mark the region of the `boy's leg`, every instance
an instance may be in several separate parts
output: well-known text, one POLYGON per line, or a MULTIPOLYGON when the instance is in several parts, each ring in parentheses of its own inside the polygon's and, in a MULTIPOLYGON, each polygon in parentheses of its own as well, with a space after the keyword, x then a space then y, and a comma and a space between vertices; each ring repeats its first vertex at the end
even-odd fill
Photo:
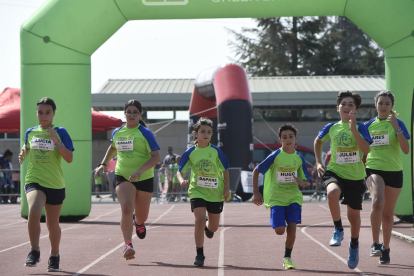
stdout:
POLYGON ((327 193, 328 203, 331 214, 335 227, 335 229, 329 244, 331 245, 329 246, 340 246, 343 239, 344 234, 342 224, 340 210, 339 199, 340 201, 341 192, 342 192, 340 187, 337 182, 332 182, 328 184, 327 189, 327 193))
MULTIPOLYGON (((352 269, 356 268, 358 264, 359 260, 359 243, 358 241, 361 223, 360 214, 360 210, 352 209, 348 204, 347 209, 347 213, 348 219, 350 223, 351 237, 350 245, 349 246, 348 267, 352 269)), ((362 196, 361 194, 361 198, 362 200, 362 196)))
POLYGON ((287 226, 286 233, 287 233, 286 242, 285 244, 286 248, 292 250, 293 248, 294 243, 296 238, 296 226, 297 224, 293 222, 289 222, 287 226))

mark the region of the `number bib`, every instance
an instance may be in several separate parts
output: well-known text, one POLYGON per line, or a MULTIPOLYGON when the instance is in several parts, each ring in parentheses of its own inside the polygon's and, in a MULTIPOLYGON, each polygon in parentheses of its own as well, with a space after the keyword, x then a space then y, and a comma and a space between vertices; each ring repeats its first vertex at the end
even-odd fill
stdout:
POLYGON ((374 142, 370 145, 373 146, 377 146, 388 145, 390 144, 389 139, 389 130, 374 130, 370 131, 370 133, 371 137, 373 141, 374 142))
POLYGON ((277 182, 280 183, 289 183, 293 182, 297 181, 293 178, 298 176, 297 175, 296 167, 277 167, 277 182))
POLYGON ((117 151, 132 151, 133 149, 133 145, 134 135, 128 135, 130 136, 125 136, 117 137, 116 145, 117 151))
POLYGON ((218 174, 213 172, 208 172, 200 171, 198 172, 197 181, 197 186, 205 188, 218 188, 218 174))
POLYGON ((359 150, 358 146, 344 146, 342 147, 337 147, 336 156, 336 163, 339 164, 346 164, 360 162, 359 150))
POLYGON ((46 150, 53 151, 55 146, 55 145, 51 139, 50 139, 39 137, 34 136, 31 141, 31 149, 42 150, 46 150))

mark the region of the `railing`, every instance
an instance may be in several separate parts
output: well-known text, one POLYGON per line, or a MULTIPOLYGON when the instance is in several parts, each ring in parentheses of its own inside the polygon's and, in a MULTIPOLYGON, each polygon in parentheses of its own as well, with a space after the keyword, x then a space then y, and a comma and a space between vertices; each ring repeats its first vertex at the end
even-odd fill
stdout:
POLYGON ((20 197, 20 170, 19 170, 0 169, 0 202, 3 203, 19 203, 20 197))

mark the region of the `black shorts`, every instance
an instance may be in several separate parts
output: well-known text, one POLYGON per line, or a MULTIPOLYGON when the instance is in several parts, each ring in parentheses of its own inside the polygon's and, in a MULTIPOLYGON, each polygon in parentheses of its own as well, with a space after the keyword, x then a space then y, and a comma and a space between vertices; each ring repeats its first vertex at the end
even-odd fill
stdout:
POLYGON ((37 190, 39 190, 46 194, 46 204, 53 205, 58 205, 62 204, 66 196, 65 188, 61 189, 56 189, 48 188, 44 187, 37 183, 29 183, 24 186, 25 191, 25 195, 32 191, 37 190))
POLYGON ((209 213, 218 214, 220 214, 223 210, 223 202, 210 202, 205 200, 201 198, 192 198, 190 199, 191 205, 191 209, 193 213, 194 211, 194 209, 198 207, 205 207, 209 213))
POLYGON ((366 168, 367 179, 370 175, 376 174, 382 177, 386 186, 392 187, 395 188, 402 188, 403 184, 403 171, 385 171, 377 170, 366 168))
POLYGON ((364 195, 367 189, 364 179, 358 180, 350 180, 344 179, 338 176, 334 173, 328 170, 325 173, 322 179, 324 184, 325 188, 331 183, 337 183, 341 190, 340 199, 344 198, 341 203, 350 207, 355 210, 362 210, 362 203, 364 195))
POLYGON ((153 181, 154 179, 153 177, 148 179, 136 182, 132 182, 119 175, 115 175, 115 182, 116 186, 124 182, 129 182, 133 184, 136 188, 138 190, 146 192, 153 193, 153 189, 154 189, 153 185, 154 185, 153 181))

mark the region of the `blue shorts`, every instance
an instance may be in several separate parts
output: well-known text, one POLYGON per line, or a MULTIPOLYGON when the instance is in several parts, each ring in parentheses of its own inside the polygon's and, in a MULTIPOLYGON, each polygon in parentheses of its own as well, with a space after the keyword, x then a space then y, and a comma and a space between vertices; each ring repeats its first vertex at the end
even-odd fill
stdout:
POLYGON ((286 227, 286 223, 284 222, 291 223, 301 224, 301 207, 298 203, 294 203, 288 206, 275 206, 271 207, 270 221, 273 229, 281 226, 286 227))

